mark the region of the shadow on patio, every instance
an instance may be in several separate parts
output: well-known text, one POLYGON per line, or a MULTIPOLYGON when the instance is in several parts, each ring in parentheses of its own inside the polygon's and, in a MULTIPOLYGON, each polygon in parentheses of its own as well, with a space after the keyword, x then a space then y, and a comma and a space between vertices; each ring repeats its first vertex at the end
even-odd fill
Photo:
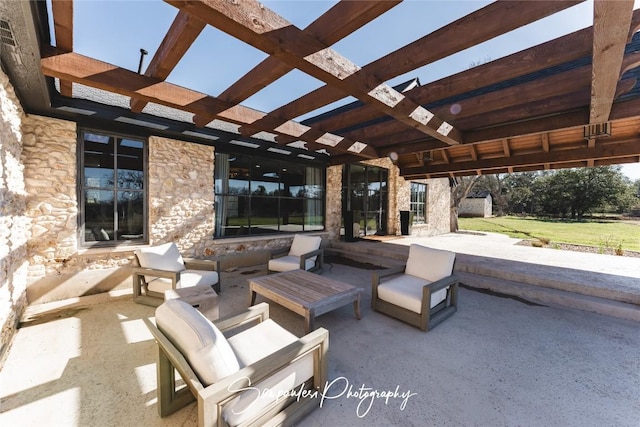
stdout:
MULTIPOLYGON (((327 391, 323 407, 312 412, 300 425, 307 426, 334 425, 536 425, 591 426, 610 425, 637 426, 640 409, 640 359, 636 356, 640 343, 638 323, 576 310, 533 305, 461 288, 458 313, 428 333, 370 310, 370 271, 336 263, 323 274, 363 288, 362 320, 356 320, 350 304, 317 318, 316 325, 330 330, 329 381, 336 380, 327 391), (398 396, 391 399, 363 397, 363 391, 398 392, 398 396)), ((24 324, 16 336, 0 377, 0 425, 89 425, 112 426, 135 425, 197 425, 197 413, 195 403, 162 420, 157 416, 155 365, 157 349, 141 318, 154 316, 154 308, 132 303, 129 295, 112 301, 56 312, 24 324)), ((245 278, 239 276, 227 282, 218 300, 222 316, 246 307, 249 293, 245 278)), ((303 318, 271 303, 271 317, 298 336, 303 334, 303 318)))

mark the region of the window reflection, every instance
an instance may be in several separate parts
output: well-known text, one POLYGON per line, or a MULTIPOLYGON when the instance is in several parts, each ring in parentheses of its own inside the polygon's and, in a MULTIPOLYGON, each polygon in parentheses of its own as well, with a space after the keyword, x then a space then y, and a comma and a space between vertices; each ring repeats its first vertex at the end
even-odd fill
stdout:
POLYGON ((145 168, 144 141, 125 138, 95 132, 83 131, 81 134, 83 187, 82 191, 83 207, 81 218, 84 225, 82 236, 83 244, 114 244, 126 241, 145 241, 145 168))
POLYGON ((298 164, 269 159, 223 153, 216 153, 214 178, 216 195, 216 226, 215 237, 227 237, 240 235, 269 234, 284 232, 292 232, 324 229, 324 172, 322 168, 310 167, 298 164))

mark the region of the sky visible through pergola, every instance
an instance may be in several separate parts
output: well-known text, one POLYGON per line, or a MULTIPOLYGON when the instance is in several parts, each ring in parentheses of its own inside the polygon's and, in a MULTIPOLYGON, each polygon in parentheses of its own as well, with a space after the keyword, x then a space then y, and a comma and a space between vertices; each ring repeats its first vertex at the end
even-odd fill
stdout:
MULTIPOLYGON (((158 47, 177 12, 176 8, 162 1, 150 0, 121 1, 77 0, 74 4, 74 51, 134 71, 138 70, 141 48, 146 50, 142 71, 158 47)), ((358 65, 363 66, 459 18, 487 5, 490 1, 434 0, 407 0, 334 45, 334 49, 358 65)), ((589 26, 593 24, 593 1, 587 1, 556 14, 393 79, 387 83, 393 86, 417 77, 424 84, 467 69, 473 65, 496 59, 589 26)), ((216 96, 265 58, 266 54, 208 25, 169 76, 166 81, 194 90, 216 96)), ((242 104, 260 111, 271 111, 323 85, 323 83, 298 70, 294 70, 246 100, 242 104)), ((261 2, 299 28, 304 28, 334 5, 336 1, 268 0, 261 2)), ((353 101, 352 96, 297 118, 299 121, 353 101)), ((632 179, 640 179, 640 163, 623 165, 623 172, 632 179)), ((640 0, 635 0, 634 9, 640 8, 640 0)), ((51 30, 52 41, 56 37, 51 30)))

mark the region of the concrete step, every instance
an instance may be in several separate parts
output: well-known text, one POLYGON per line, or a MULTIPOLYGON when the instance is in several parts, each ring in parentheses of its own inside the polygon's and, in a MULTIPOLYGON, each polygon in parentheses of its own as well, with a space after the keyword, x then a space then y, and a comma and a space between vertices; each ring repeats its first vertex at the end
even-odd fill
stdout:
POLYGON ((390 268, 402 265, 406 262, 406 256, 404 260, 386 256, 383 256, 376 254, 355 251, 340 247, 331 247, 325 249, 325 254, 343 257, 354 261, 378 266, 381 268, 390 268))
POLYGON ((465 254, 458 254, 456 258, 456 271, 491 277, 538 287, 548 288, 632 304, 640 306, 640 294, 636 278, 558 267, 500 259, 483 257, 465 254))
POLYGON ((546 305, 560 306, 593 312, 619 318, 631 320, 640 321, 640 306, 607 298, 598 297, 574 292, 532 285, 520 282, 466 272, 458 270, 457 275, 463 284, 473 288, 484 289, 503 294, 515 296, 525 300, 546 305))

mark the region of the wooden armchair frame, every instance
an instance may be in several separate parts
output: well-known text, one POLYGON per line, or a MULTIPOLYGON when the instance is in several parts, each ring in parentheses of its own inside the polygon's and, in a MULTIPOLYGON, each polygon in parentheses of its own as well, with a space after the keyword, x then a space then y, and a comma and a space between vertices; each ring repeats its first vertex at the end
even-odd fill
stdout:
POLYGON ((412 311, 378 298, 378 287, 381 283, 381 279, 397 275, 404 274, 406 265, 379 271, 372 272, 372 300, 371 298, 372 309, 390 316, 415 326, 424 331, 428 331, 452 315, 457 311, 459 281, 455 274, 427 284, 423 286, 421 313, 419 314, 412 311), (430 307, 432 294, 448 287, 446 299, 431 309, 430 307))
MULTIPOLYGON (((254 384, 268 377, 308 354, 313 353, 313 378, 304 384, 305 390, 317 390, 318 398, 303 397, 299 399, 294 396, 282 398, 268 406, 256 419, 250 421, 247 425, 288 425, 294 423, 319 405, 321 393, 327 379, 327 357, 329 342, 327 329, 320 328, 300 338, 295 342, 223 379, 205 388, 185 358, 164 334, 148 319, 143 319, 158 344, 157 379, 158 410, 161 417, 168 416, 197 399, 198 409, 198 426, 228 426, 222 417, 223 407, 241 392, 247 378, 254 384), (176 381, 175 370, 179 373, 186 386, 179 387, 176 381)), ((216 320, 214 324, 224 333, 249 323, 262 322, 269 318, 269 306, 265 303, 261 303, 241 313, 216 320)))
MULTIPOLYGON (((180 279, 180 272, 140 267, 139 261, 136 255, 137 267, 132 268, 133 296, 134 302, 152 306, 158 306, 164 302, 164 294, 160 292, 155 292, 149 289, 144 276, 151 276, 170 279, 172 289, 179 287, 180 279)), ((188 258, 184 258, 185 269, 192 270, 218 271, 218 281, 212 288, 219 294, 221 290, 220 260, 208 260, 188 258)))

